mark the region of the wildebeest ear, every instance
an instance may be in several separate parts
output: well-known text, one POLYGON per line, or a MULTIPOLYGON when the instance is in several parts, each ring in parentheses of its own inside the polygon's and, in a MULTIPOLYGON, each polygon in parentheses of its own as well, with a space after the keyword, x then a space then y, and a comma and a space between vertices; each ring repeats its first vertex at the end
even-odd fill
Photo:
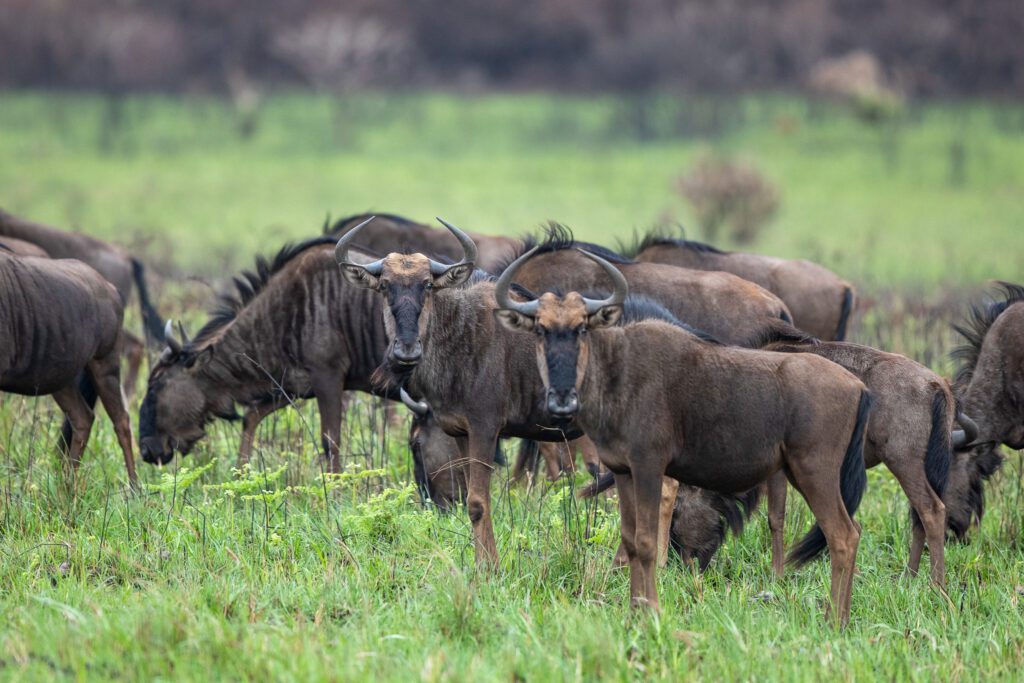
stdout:
POLYGON ((458 285, 469 279, 473 272, 474 268, 474 264, 470 263, 463 263, 453 265, 440 274, 434 277, 433 284, 435 290, 458 285))
POLYGON ((596 312, 588 317, 587 324, 588 329, 596 329, 613 326, 618 322, 623 312, 623 307, 620 305, 609 305, 603 307, 596 312))
POLYGON ((374 289, 378 286, 379 278, 372 275, 365 269, 356 265, 341 265, 340 268, 345 279, 351 284, 355 286, 370 289, 374 289))
POLYGON ((497 321, 506 328, 512 331, 533 331, 535 322, 534 319, 510 309, 495 309, 494 314, 497 321))
POLYGON ((213 353, 213 348, 208 346, 208 347, 202 349, 197 352, 191 354, 185 359, 184 366, 187 368, 191 368, 197 365, 201 365, 210 359, 213 353))

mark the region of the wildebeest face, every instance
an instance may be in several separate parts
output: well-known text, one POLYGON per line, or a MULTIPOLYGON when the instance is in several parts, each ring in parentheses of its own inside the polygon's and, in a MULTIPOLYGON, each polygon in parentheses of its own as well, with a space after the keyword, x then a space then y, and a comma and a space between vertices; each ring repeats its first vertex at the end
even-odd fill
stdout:
POLYGON ((589 299, 574 291, 561 298, 553 293, 546 293, 534 301, 518 302, 510 298, 509 289, 518 268, 534 254, 536 247, 521 256, 508 267, 495 285, 495 298, 499 307, 494 314, 502 325, 511 330, 533 332, 536 338, 538 368, 544 385, 546 408, 553 417, 564 420, 571 419, 579 409, 579 390, 583 380, 589 357, 588 331, 614 325, 621 316, 628 288, 625 278, 614 266, 603 259, 586 251, 581 252, 602 266, 614 284, 612 296, 602 300, 589 299))
POLYGON ((557 419, 570 420, 579 409, 579 393, 589 358, 588 331, 614 325, 622 314, 621 304, 606 305, 588 314, 588 300, 578 293, 572 292, 563 297, 548 292, 539 298, 536 313, 533 317, 511 309, 501 309, 495 312, 498 320, 509 329, 520 331, 530 331, 535 335, 538 367, 545 390, 545 404, 548 412, 557 419))
POLYGON ((153 464, 166 464, 173 459, 175 452, 187 455, 197 441, 205 436, 205 424, 215 416, 238 419, 231 400, 212 400, 198 379, 197 370, 209 357, 211 351, 174 351, 168 348, 151 372, 139 415, 139 445, 143 461, 153 464))
POLYGON ((387 304, 385 308, 385 326, 389 340, 388 361, 397 366, 415 366, 422 357, 424 340, 429 322, 432 299, 435 291, 465 282, 473 273, 476 248, 471 239, 457 228, 441 221, 459 239, 464 251, 464 259, 458 263, 449 265, 442 264, 422 254, 403 254, 393 253, 370 264, 357 264, 349 261, 347 253, 351 241, 368 220, 347 233, 340 239, 336 248, 336 258, 346 279, 353 285, 375 290, 385 297, 387 304))

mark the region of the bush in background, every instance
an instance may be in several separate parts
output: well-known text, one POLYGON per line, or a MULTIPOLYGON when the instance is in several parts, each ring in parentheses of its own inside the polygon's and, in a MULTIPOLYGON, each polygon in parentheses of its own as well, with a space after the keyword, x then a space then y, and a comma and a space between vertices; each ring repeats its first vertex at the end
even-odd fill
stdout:
POLYGON ((705 238, 713 244, 724 235, 736 244, 748 244, 754 241, 774 217, 780 204, 778 189, 749 163, 705 154, 695 164, 678 182, 678 190, 690 203, 705 238))

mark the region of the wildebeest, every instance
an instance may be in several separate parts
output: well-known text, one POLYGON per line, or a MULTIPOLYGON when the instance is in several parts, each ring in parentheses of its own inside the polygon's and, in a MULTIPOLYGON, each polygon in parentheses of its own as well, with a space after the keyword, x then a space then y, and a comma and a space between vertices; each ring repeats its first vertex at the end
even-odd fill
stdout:
MULTIPOLYGON (((392 214, 375 214, 374 230, 361 233, 354 245, 378 253, 418 253, 452 262, 462 257, 461 245, 448 231, 392 214)), ((477 248, 475 267, 490 273, 497 274, 495 269, 508 262, 508 256, 523 243, 520 239, 490 235, 467 231, 477 248)), ((339 238, 369 218, 371 214, 359 214, 338 220, 325 227, 325 233, 339 238)))
POLYGON ((619 497, 622 542, 630 561, 632 603, 658 607, 655 577, 658 520, 663 476, 714 491, 733 493, 749 490, 783 468, 806 499, 818 523, 793 551, 790 559, 803 563, 829 547, 832 564, 831 605, 840 623, 848 620, 850 592, 860 534, 850 515, 857 509, 866 484, 863 456, 863 439, 871 401, 865 385, 842 367, 810 354, 782 354, 717 345, 669 323, 654 321, 614 328, 629 286, 623 274, 599 256, 587 254, 615 284, 611 297, 600 300, 587 299, 575 291, 563 296, 547 293, 529 304, 512 300, 507 293, 520 265, 533 255, 527 252, 509 267, 496 284, 497 317, 507 328, 532 334, 536 366, 543 379, 547 411, 553 416, 576 423, 597 446, 604 465, 614 473, 619 497))
POLYGON ((42 248, 32 243, 27 241, 9 237, 0 238, 0 247, 18 256, 27 256, 48 258, 49 254, 42 248))
POLYGON ((336 259, 350 282, 379 293, 386 301, 385 322, 388 338, 388 368, 405 383, 411 394, 429 404, 444 432, 455 437, 461 462, 467 463, 467 511, 473 527, 477 562, 491 565, 498 560, 490 513, 490 481, 497 439, 502 436, 558 441, 579 437, 581 432, 571 427, 563 431, 551 421, 543 402, 544 390, 536 369, 536 361, 524 335, 507 331, 495 322, 494 280, 474 276, 476 246, 467 234, 446 223, 463 247, 463 255, 456 264, 443 264, 422 254, 391 254, 371 264, 353 263, 348 256, 350 245, 358 242, 357 230, 350 231, 337 241, 336 259))
MULTIPOLYGON (((296 398, 315 397, 318 405, 323 448, 332 472, 340 470, 339 447, 343 390, 373 391, 372 374, 382 361, 387 344, 380 304, 370 292, 348 285, 333 260, 334 238, 322 237, 282 248, 272 261, 258 260, 256 271, 235 280, 239 295, 222 306, 192 341, 182 344, 169 336, 168 347, 151 372, 139 419, 140 450, 147 463, 167 463, 176 450, 184 454, 205 434, 204 425, 213 418, 237 419, 235 404, 250 408, 258 418, 296 398)), ((254 430, 259 419, 247 421, 246 430, 254 430)), ((251 434, 242 440, 251 448, 251 434)))
POLYGON ((136 480, 129 420, 120 383, 119 338, 123 316, 122 303, 114 287, 90 267, 76 260, 17 256, 0 249, 0 332, 4 341, 0 348, 0 390, 29 396, 52 395, 66 417, 60 445, 71 466, 77 467, 88 440, 95 416, 80 387, 83 383, 94 388, 113 424, 124 458, 129 480, 134 487, 136 480))
POLYGON ((793 316, 793 324, 810 335, 825 340, 844 340, 850 316, 855 303, 855 292, 853 286, 818 264, 804 260, 792 260, 740 252, 727 252, 699 242, 673 238, 651 232, 642 237, 636 244, 624 251, 639 261, 666 264, 707 271, 724 271, 754 282, 777 295, 785 302, 793 316))
POLYGON ((999 451, 1000 444, 1016 449, 1024 449, 1024 286, 999 281, 999 297, 987 304, 972 306, 967 321, 954 327, 965 339, 965 344, 954 351, 954 357, 961 362, 955 377, 954 388, 963 405, 964 411, 976 421, 978 434, 971 450, 955 456, 948 489, 955 493, 956 504, 947 504, 948 525, 959 538, 965 537, 974 518, 980 521, 984 511, 984 482, 1000 468, 1003 458, 999 451))
POLYGON ((759 285, 726 272, 708 272, 661 264, 635 262, 597 245, 575 241, 569 229, 553 223, 547 227, 545 239, 538 244, 528 240, 522 249, 512 254, 516 260, 529 249, 536 249, 517 272, 517 283, 534 292, 598 292, 606 285, 602 269, 582 254, 581 249, 613 262, 626 278, 631 292, 649 297, 663 305, 679 320, 726 343, 745 346, 781 321, 791 322, 790 313, 783 301, 759 285))
MULTIPOLYGON (((827 359, 850 371, 864 382, 876 401, 867 426, 865 446, 865 462, 867 469, 883 463, 895 476, 910 502, 912 514, 912 539, 907 567, 911 574, 917 573, 923 548, 927 540, 931 564, 931 580, 941 587, 945 585, 944 545, 946 521, 945 491, 952 457, 954 423, 957 408, 949 383, 934 372, 907 357, 852 343, 784 340, 766 344, 765 350, 793 353, 810 353, 827 359)), ((783 570, 782 556, 786 490, 786 479, 777 475, 769 485, 769 520, 772 536, 772 566, 780 576, 783 570)))
MULTIPOLYGON (((163 324, 149 297, 143 264, 119 247, 84 234, 69 232, 18 217, 0 209, 0 239, 15 238, 38 246, 53 259, 76 259, 90 266, 115 287, 121 299, 122 307, 128 305, 133 286, 137 289, 146 336, 153 342, 161 342, 163 333, 163 324)), ((133 390, 143 353, 143 343, 134 335, 125 331, 122 337, 125 354, 128 360, 128 368, 124 383, 129 391, 133 390)))

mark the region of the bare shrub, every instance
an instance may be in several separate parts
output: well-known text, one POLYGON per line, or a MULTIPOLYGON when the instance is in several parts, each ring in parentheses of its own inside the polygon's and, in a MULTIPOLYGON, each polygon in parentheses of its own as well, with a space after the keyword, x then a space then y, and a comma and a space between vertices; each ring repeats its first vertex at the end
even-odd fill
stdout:
POLYGON ((780 203, 777 188, 751 165, 745 162, 708 155, 701 156, 691 169, 677 181, 677 189, 689 201, 705 238, 714 243, 724 234, 737 244, 746 244, 754 241, 775 215, 780 203))
POLYGON ((870 123, 880 122, 901 112, 904 102, 903 95, 891 80, 887 78, 881 63, 873 54, 864 50, 854 50, 839 58, 823 60, 817 63, 811 71, 808 80, 811 90, 817 94, 847 104, 859 118, 870 123))

